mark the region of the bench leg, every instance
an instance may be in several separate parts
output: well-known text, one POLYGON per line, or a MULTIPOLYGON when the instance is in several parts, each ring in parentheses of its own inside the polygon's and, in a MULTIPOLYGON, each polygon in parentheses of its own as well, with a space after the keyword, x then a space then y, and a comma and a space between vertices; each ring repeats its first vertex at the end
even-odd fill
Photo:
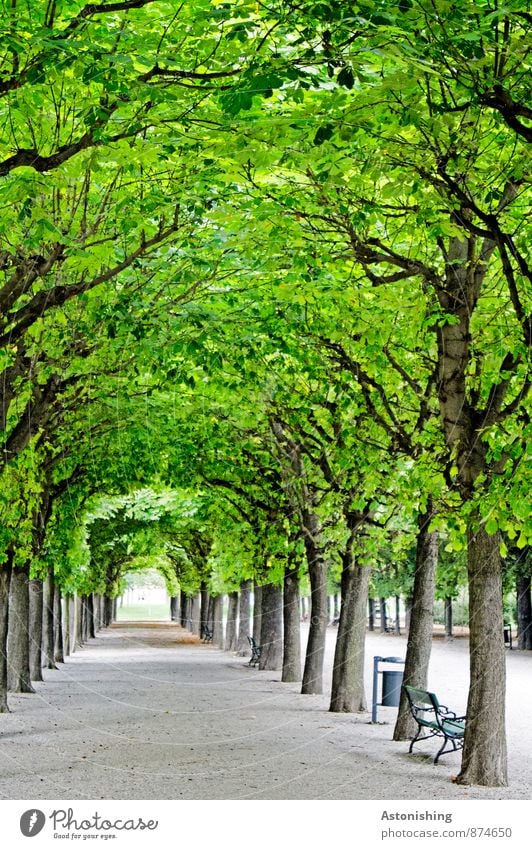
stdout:
POLYGON ((453 738, 444 736, 444 740, 442 745, 434 760, 434 764, 438 764, 437 763, 441 755, 448 753, 452 751, 460 751, 463 747, 463 738, 453 738), (447 749, 445 748, 448 741, 452 744, 452 748, 447 749))

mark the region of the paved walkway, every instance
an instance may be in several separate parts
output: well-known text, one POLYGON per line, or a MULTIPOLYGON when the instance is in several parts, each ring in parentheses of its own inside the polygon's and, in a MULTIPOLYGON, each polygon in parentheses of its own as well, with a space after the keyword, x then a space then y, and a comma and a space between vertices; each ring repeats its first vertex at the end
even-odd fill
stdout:
MULTIPOLYGON (((407 744, 391 742, 395 708, 378 709, 382 724, 370 725, 368 715, 354 716, 328 713, 328 696, 300 696, 298 685, 280 684, 280 674, 249 669, 245 660, 194 641, 175 624, 122 623, 103 632, 56 671, 45 671, 46 682, 37 685, 38 695, 11 696, 12 714, 0 716, 0 797, 6 799, 446 799, 530 798, 532 787, 532 727, 529 706, 532 702, 532 653, 508 653, 510 787, 501 789, 462 788, 450 781, 459 770, 460 755, 449 755, 435 767, 429 754, 407 755, 407 744)), ((453 708, 463 709, 467 692, 467 643, 459 639, 450 645, 435 640, 430 678, 431 685, 453 708)), ((368 634, 368 696, 372 655, 405 655, 405 638, 368 634)), ((327 664, 329 680, 336 629, 329 629, 327 664)), ((424 751, 435 751, 431 740, 424 751)))

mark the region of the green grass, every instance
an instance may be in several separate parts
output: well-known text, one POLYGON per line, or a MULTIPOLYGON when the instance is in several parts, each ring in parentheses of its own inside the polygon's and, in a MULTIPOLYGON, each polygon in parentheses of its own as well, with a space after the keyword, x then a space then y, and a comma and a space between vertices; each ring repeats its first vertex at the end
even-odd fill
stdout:
POLYGON ((170 621, 170 609, 169 604, 152 604, 147 603, 118 607, 117 616, 117 621, 134 621, 143 620, 158 621, 163 620, 170 621))

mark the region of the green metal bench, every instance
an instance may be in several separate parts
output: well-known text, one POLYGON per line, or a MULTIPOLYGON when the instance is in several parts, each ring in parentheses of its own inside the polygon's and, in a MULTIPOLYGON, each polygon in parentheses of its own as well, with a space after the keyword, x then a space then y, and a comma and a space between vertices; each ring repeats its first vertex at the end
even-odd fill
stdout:
POLYGON ((409 752, 411 754, 414 743, 434 736, 443 738, 443 743, 434 760, 436 765, 441 755, 453 751, 457 751, 463 749, 466 718, 465 716, 458 716, 445 706, 440 704, 435 694, 423 689, 412 687, 408 685, 402 685, 409 703, 411 713, 418 726, 417 732, 410 745, 409 752), (446 749, 448 742, 451 746, 446 749), (424 732, 424 736, 420 736, 424 732))
POLYGON ((252 636, 248 636, 248 641, 250 645, 251 651, 251 657, 248 665, 253 666, 258 665, 261 655, 262 647, 258 645, 252 636))

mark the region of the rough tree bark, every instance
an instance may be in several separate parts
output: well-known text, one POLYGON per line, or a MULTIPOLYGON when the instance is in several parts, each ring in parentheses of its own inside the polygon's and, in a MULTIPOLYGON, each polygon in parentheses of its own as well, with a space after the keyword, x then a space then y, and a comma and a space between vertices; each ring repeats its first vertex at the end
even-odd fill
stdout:
POLYGON ((261 654, 259 665, 259 670, 277 670, 281 668, 282 662, 282 608, 283 600, 281 588, 273 584, 267 584, 262 586, 261 601, 261 632, 260 636, 261 654))
POLYGON ((11 571, 10 563, 0 566, 0 713, 9 712, 7 700, 8 681, 7 645, 8 627, 9 590, 11 571))
POLYGON ((248 637, 251 633, 250 625, 251 611, 251 592, 252 584, 251 580, 246 580, 241 584, 239 596, 239 621, 237 645, 237 651, 240 656, 248 655, 249 649, 248 637))
POLYGON ((12 569, 10 585, 9 603, 8 650, 8 688, 11 692, 22 693, 34 693, 35 691, 31 684, 29 664, 30 645, 29 634, 29 562, 22 567, 12 569))
POLYGON ((234 591, 228 594, 228 612, 226 625, 225 646, 225 651, 236 651, 237 645, 237 631, 238 609, 238 600, 239 602, 238 592, 234 591))
POLYGON ((43 615, 43 583, 41 579, 36 578, 29 581, 29 616, 30 638, 30 653, 29 657, 30 671, 30 679, 33 681, 43 681, 42 668, 43 615))
POLYGON ((341 607, 334 659, 331 698, 329 710, 333 712, 353 712, 364 711, 366 707, 364 684, 364 655, 369 582, 371 567, 357 564, 354 557, 353 548, 360 521, 356 516, 350 522, 350 535, 342 555, 341 594, 341 607))
POLYGON ((303 521, 305 529, 305 547, 308 566, 311 590, 310 603, 310 623, 301 691, 302 694, 321 694, 323 690, 323 669, 327 623, 327 567, 320 544, 321 529, 318 517, 312 510, 305 510, 303 517, 303 521))
POLYGON ((296 682, 301 680, 301 648, 300 625, 300 605, 298 569, 297 565, 288 564, 284 574, 283 597, 283 647, 282 682, 296 682))
MULTIPOLYGON (((416 547, 416 562, 408 638, 403 677, 403 683, 423 689, 427 688, 427 677, 432 645, 433 623, 433 611, 436 569, 438 561, 438 532, 428 530, 433 517, 432 505, 429 503, 427 511, 418 516, 418 529, 416 547)), ((393 735, 394 740, 405 740, 415 736, 416 724, 412 718, 405 694, 401 691, 400 705, 393 735)))

